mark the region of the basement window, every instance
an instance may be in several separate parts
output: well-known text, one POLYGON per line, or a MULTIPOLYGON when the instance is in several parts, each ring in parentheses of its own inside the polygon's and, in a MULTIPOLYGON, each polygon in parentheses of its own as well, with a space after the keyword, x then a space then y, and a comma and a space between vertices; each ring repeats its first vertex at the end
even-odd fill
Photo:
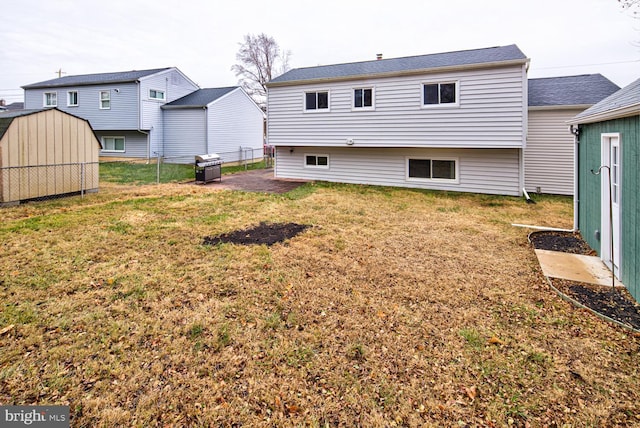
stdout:
POLYGON ((412 181, 445 181, 458 182, 458 163, 457 159, 449 159, 407 158, 407 180, 412 181))
POLYGON ((125 137, 108 137, 104 136, 106 137, 102 137, 102 145, 103 147, 102 152, 125 152, 125 137))
POLYGON ((329 156, 320 154, 305 154, 305 168, 312 168, 329 169, 329 156))

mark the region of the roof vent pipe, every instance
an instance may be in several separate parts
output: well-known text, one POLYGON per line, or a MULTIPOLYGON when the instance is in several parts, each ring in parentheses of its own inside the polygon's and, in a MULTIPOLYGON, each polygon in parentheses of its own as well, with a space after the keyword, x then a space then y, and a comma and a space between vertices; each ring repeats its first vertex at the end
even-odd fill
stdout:
POLYGON ((378 53, 377 55, 376 53, 376 59, 379 60, 383 59, 383 55, 382 53, 378 53))

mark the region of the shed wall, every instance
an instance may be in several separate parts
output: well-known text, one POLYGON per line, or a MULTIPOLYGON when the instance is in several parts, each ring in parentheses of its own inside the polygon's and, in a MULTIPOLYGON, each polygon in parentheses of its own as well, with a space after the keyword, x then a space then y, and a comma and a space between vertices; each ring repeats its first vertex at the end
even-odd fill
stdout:
POLYGON ((0 185, 0 202, 4 203, 55 195, 97 189, 99 176, 98 165, 99 144, 89 124, 85 121, 53 109, 14 119, 0 142, 0 166, 1 170, 0 185))
POLYGON ((636 300, 640 300, 640 233, 638 229, 638 216, 640 212, 640 178, 638 174, 640 167, 640 116, 635 116, 591 124, 581 125, 582 129, 578 151, 578 177, 579 195, 578 226, 584 238, 594 250, 601 254, 601 242, 595 238, 595 231, 601 228, 601 200, 600 177, 592 174, 590 170, 597 170, 601 164, 601 133, 621 133, 620 141, 622 161, 622 184, 621 207, 622 212, 621 231, 621 280, 636 300))

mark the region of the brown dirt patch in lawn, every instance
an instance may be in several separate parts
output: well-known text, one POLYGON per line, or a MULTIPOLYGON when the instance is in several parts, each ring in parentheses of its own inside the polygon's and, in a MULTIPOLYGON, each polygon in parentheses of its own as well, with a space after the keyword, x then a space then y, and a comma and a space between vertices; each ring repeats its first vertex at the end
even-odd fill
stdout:
POLYGON ((258 226, 250 228, 222 234, 215 236, 208 236, 204 238, 203 245, 216 245, 222 243, 231 243, 243 245, 262 244, 269 246, 282 242, 295 236, 307 229, 310 226, 293 223, 286 223, 270 224, 262 221, 258 226))
MULTIPOLYGON (((602 315, 635 329, 640 329, 640 306, 626 289, 608 287, 553 278, 552 283, 556 288, 579 303, 602 315)), ((549 231, 541 231, 530 234, 530 240, 536 249, 541 249, 575 254, 590 255, 596 255, 595 251, 585 242, 579 234, 571 232, 549 231)))

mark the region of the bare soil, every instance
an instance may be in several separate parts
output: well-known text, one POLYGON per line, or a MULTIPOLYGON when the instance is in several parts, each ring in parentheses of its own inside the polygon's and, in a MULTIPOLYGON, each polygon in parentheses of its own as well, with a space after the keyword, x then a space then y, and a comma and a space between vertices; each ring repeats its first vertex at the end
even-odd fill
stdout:
MULTIPOLYGON (((554 286, 583 305, 605 316, 635 329, 640 329, 640 306, 626 290, 617 288, 607 287, 557 279, 553 279, 554 286)), ((530 239, 535 248, 547 250, 586 255, 595 255, 596 253, 582 238, 579 234, 569 232, 547 231, 531 233, 530 239)))
POLYGON ((307 229, 310 226, 293 223, 284 223, 270 224, 266 222, 261 222, 258 226, 250 228, 222 234, 215 236, 208 236, 203 239, 203 245, 216 245, 222 243, 230 243, 244 245, 248 245, 255 244, 259 245, 264 244, 268 246, 283 242, 297 235, 307 229))

